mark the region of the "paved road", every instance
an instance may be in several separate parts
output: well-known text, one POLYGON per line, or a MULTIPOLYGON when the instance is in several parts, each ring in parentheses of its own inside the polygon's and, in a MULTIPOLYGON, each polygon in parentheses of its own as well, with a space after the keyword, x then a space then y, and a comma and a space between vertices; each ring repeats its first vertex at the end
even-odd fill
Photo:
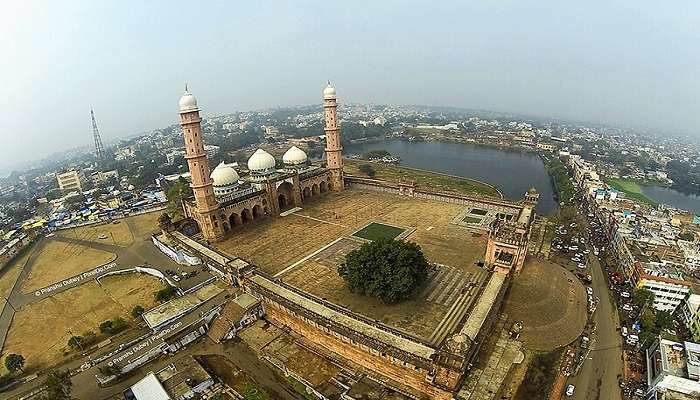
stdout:
POLYGON ((605 279, 604 272, 597 258, 591 254, 589 258, 590 271, 593 281, 592 285, 595 295, 601 299, 594 316, 594 320, 596 327, 595 342, 592 346, 588 358, 584 363, 577 376, 569 378, 567 384, 575 384, 576 390, 572 399, 589 400, 621 400, 621 391, 617 380, 623 371, 622 358, 622 347, 621 336, 618 331, 619 325, 619 319, 618 312, 605 279))

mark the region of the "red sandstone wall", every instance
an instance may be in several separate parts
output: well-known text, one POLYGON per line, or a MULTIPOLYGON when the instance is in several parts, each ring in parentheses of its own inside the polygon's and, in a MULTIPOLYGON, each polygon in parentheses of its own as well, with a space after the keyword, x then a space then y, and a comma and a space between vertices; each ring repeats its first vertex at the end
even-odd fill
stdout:
POLYGON ((371 353, 320 330, 276 307, 266 302, 266 313, 269 320, 279 325, 285 325, 289 327, 295 332, 302 335, 312 342, 372 371, 377 372, 394 380, 426 394, 426 399, 451 400, 452 394, 432 385, 425 380, 425 371, 416 370, 391 363, 389 359, 371 353))

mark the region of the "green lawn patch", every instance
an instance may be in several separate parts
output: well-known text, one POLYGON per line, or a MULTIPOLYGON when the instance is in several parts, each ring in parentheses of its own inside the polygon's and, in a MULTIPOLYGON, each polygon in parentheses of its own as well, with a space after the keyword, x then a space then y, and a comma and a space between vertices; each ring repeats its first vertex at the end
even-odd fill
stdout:
POLYGON ((371 223, 353 234, 354 236, 369 240, 374 241, 381 238, 393 239, 401 234, 405 229, 392 226, 379 223, 371 223))
POLYGON ((654 205, 658 203, 644 194, 641 186, 637 182, 633 180, 615 179, 610 179, 607 183, 617 190, 625 193, 626 197, 630 199, 635 200, 649 204, 654 205))

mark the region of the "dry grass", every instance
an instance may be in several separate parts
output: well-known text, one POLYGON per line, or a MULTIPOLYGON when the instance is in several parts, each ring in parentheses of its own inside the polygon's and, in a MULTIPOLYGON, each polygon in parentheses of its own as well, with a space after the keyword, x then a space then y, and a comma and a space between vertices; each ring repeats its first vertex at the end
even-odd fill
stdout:
POLYGON ((116 224, 112 223, 85 226, 68 230, 60 231, 58 235, 68 238, 108 244, 126 247, 133 243, 134 238, 127 224, 122 221, 116 224), (103 239, 98 238, 102 235, 107 237, 103 239))
POLYGON ((49 240, 39 253, 35 255, 31 272, 23 286, 23 291, 30 291, 42 288, 54 283, 92 269, 98 266, 109 262, 115 259, 115 254, 90 248, 77 244, 72 244, 49 240))
POLYGON ((101 279, 102 287, 93 281, 21 308, 15 316, 3 350, 4 354, 16 353, 24 356, 26 360, 26 369, 44 368, 55 364, 62 359, 67 348, 67 342, 70 336, 69 329, 77 336, 89 330, 99 333, 98 324, 104 321, 119 316, 127 320, 131 320, 130 311, 137 305, 148 308, 154 305, 153 292, 161 289, 165 286, 157 279, 146 275, 136 274, 120 275, 101 279))
MULTIPOLYGON (((162 213, 162 211, 156 211, 143 214, 126 218, 126 220, 130 226, 132 235, 137 239, 149 237, 154 232, 158 231, 158 219, 162 213)), ((125 223, 123 219, 121 223, 125 223)))
POLYGON ((552 263, 531 261, 526 263, 521 274, 514 281, 504 307, 504 311, 511 319, 523 321, 524 328, 520 338, 526 347, 533 350, 550 351, 573 341, 582 331, 585 325, 587 317, 587 300, 584 287, 573 274, 552 263))

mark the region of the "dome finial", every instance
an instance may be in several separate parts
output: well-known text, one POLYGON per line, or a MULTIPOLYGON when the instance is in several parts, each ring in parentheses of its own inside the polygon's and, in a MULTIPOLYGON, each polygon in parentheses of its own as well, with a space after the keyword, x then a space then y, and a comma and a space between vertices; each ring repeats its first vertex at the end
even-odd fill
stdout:
POLYGON ((188 84, 186 82, 185 85, 185 93, 188 93, 189 92, 188 88, 188 84))

